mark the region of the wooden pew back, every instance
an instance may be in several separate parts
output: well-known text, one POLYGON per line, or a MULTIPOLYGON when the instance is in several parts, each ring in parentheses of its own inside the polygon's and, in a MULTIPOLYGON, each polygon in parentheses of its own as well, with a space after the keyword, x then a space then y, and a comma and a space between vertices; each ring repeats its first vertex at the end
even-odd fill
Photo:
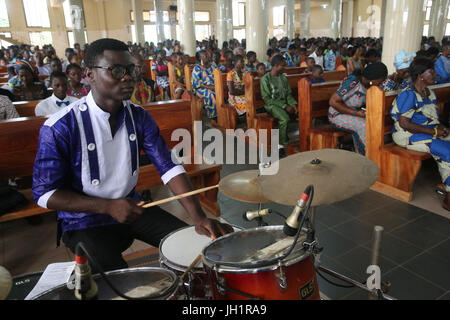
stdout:
POLYGON ((341 81, 335 81, 313 84, 306 78, 301 78, 298 83, 298 96, 299 118, 300 152, 306 151, 310 151, 309 139, 310 131, 312 127, 312 120, 315 118, 327 116, 329 107, 329 98, 336 92, 340 85, 341 81))
POLYGON ((30 101, 21 101, 13 102, 13 104, 17 111, 21 117, 34 117, 35 115, 35 109, 38 103, 42 101, 43 100, 34 100, 30 101))

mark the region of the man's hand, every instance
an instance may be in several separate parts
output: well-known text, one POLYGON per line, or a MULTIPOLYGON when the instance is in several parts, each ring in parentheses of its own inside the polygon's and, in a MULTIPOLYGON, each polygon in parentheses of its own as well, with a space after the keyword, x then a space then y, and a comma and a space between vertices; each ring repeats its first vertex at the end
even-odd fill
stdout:
POLYGON ((208 218, 205 218, 200 221, 195 225, 195 229, 198 234, 204 235, 209 237, 213 239, 214 240, 224 235, 229 233, 234 232, 234 231, 233 227, 227 224, 222 223, 217 220, 208 218))
POLYGON ((129 224, 137 220, 144 212, 144 208, 140 207, 141 203, 136 203, 132 200, 128 199, 118 199, 116 200, 112 200, 108 201, 108 206, 107 204, 106 212, 110 215, 117 221, 120 223, 124 223, 129 224))
POLYGON ((291 114, 297 113, 297 109, 295 105, 291 106, 288 106, 285 108, 286 112, 287 112, 291 114))
POLYGON ((363 118, 367 117, 366 116, 366 111, 364 110, 358 110, 355 115, 356 116, 363 118))
POLYGON ((448 136, 449 132, 448 133, 448 128, 447 128, 441 124, 439 124, 437 128, 437 133, 438 131, 437 137, 440 138, 444 138, 448 136))

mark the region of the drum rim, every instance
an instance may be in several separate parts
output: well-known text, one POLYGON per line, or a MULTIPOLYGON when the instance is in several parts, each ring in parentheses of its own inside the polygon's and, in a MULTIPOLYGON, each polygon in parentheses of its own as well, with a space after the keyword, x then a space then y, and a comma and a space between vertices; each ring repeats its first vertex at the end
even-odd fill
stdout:
MULTIPOLYGON (((111 275, 122 274, 130 272, 145 271, 157 270, 159 271, 168 272, 174 281, 172 285, 163 291, 157 294, 162 296, 162 298, 166 299, 174 295, 179 285, 179 278, 173 271, 164 268, 154 267, 139 267, 137 268, 128 268, 109 271, 104 273, 108 276, 111 275)), ((37 300, 41 297, 52 292, 52 291, 60 289, 67 286, 66 283, 47 290, 33 297, 31 300, 37 300)), ((92 276, 94 280, 102 277, 100 273, 97 273, 92 276)), ((151 298, 147 299, 150 300, 151 298)))
MULTIPOLYGON (((160 264, 162 264, 166 266, 174 269, 180 272, 186 271, 185 270, 189 267, 187 266, 180 265, 169 260, 164 254, 162 250, 162 246, 165 241, 172 235, 185 229, 192 228, 193 228, 195 232, 195 225, 190 225, 183 227, 173 231, 165 236, 160 242, 158 247, 160 264)), ((203 271, 203 267, 196 267, 191 270, 203 271)))
MULTIPOLYGON (((183 227, 173 231, 165 236, 160 242, 158 249, 159 251, 159 256, 160 264, 176 270, 176 271, 183 272, 190 266, 186 266, 175 263, 168 259, 164 254, 162 250, 162 246, 165 241, 171 236, 176 233, 188 228, 193 228, 195 233, 195 225, 190 225, 183 227)), ((204 272, 204 270, 203 266, 201 267, 196 267, 192 268, 193 271, 198 272, 204 272)), ((244 229, 240 227, 235 225, 231 225, 231 226, 236 229, 240 229, 237 231, 242 231, 246 229, 244 229)), ((202 250, 199 254, 203 255, 203 251, 202 250)), ((214 241, 216 240, 211 240, 214 241)))
POLYGON ((291 258, 287 258, 282 261, 275 262, 267 266, 251 268, 252 267, 239 267, 223 266, 209 259, 205 255, 205 251, 217 241, 225 239, 227 237, 231 237, 235 233, 239 233, 251 230, 256 231, 263 230, 278 230, 284 227, 280 225, 270 226, 265 226, 252 228, 248 229, 244 229, 221 237, 215 240, 206 246, 202 251, 202 260, 203 266, 221 273, 257 273, 267 271, 271 271, 275 270, 281 266, 288 267, 300 261, 307 259, 312 253, 303 249, 293 251, 290 256, 295 255, 291 258))

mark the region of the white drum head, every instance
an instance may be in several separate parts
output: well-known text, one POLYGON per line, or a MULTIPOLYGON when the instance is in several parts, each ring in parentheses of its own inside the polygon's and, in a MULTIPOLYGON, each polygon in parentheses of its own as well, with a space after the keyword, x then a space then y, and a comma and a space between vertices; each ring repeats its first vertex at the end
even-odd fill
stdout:
MULTIPOLYGON (((188 268, 207 245, 213 241, 212 239, 206 236, 198 234, 195 230, 195 226, 190 226, 178 230, 168 235, 161 241, 159 254, 163 263, 178 270, 183 271, 188 268)), ((201 260, 194 269, 202 269, 203 266, 201 260)), ((239 229, 235 228, 235 231, 239 229)))

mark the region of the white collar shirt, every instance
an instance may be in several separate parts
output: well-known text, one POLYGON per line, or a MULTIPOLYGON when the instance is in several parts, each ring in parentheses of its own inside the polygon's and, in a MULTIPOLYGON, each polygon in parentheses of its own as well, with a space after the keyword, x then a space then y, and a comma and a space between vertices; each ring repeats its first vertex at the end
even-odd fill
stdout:
POLYGON ((44 116, 51 115, 70 105, 72 103, 76 101, 78 101, 78 99, 74 97, 66 95, 66 96, 62 101, 53 94, 52 96, 43 100, 36 105, 35 111, 35 115, 38 116, 44 116), (61 104, 61 106, 58 106, 57 102, 66 102, 65 104, 61 104))

